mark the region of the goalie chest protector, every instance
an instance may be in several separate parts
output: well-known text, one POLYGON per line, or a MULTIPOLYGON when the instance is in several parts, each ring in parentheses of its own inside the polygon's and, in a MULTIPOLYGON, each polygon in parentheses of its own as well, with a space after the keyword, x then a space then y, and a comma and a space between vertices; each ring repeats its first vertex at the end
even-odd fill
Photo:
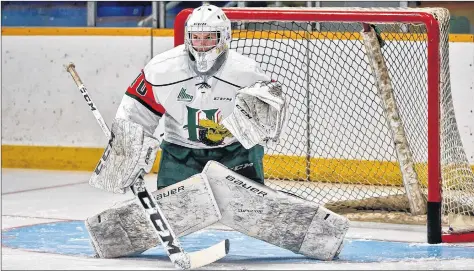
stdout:
POLYGON ((188 57, 183 44, 165 53, 156 56, 147 64, 143 71, 146 79, 152 86, 153 93, 155 100, 165 108, 165 140, 182 146, 194 148, 203 148, 222 147, 237 142, 234 137, 215 138, 206 135, 212 142, 203 139, 202 129, 218 129, 221 121, 232 113, 235 105, 235 98, 237 90, 245 86, 250 85, 259 80, 271 80, 263 72, 255 61, 236 52, 229 51, 227 58, 222 67, 216 74, 208 78, 205 83, 203 78, 195 74, 188 66, 188 57))

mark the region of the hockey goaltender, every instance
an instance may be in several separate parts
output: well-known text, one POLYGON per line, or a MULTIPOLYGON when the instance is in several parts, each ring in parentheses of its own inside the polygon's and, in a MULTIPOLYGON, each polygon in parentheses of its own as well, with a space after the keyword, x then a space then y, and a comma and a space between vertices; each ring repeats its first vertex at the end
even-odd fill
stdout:
MULTIPOLYGON (((340 253, 349 224, 346 218, 314 203, 289 194, 274 190, 264 185, 263 163, 264 147, 277 142, 285 125, 288 104, 281 85, 266 75, 254 60, 229 49, 232 36, 230 21, 221 9, 212 5, 204 5, 195 9, 186 21, 185 32, 185 43, 154 57, 142 70, 128 88, 117 111, 111 130, 113 136, 89 182, 94 187, 114 193, 122 193, 137 180, 137 175, 150 172, 159 146, 162 151, 157 181, 157 189, 153 195, 177 236, 185 236, 218 222, 244 234, 309 257, 322 260, 332 260, 340 253), (160 121, 164 124, 164 137, 153 136, 160 121)), ((116 204, 109 209, 87 219, 86 225, 98 257, 107 258, 120 257, 137 254, 158 245, 160 240, 135 199, 116 204)))

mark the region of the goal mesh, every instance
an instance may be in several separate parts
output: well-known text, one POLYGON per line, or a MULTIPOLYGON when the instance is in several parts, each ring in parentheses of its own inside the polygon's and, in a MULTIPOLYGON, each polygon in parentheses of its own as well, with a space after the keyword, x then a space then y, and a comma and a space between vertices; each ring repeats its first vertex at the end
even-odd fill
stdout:
MULTIPOLYGON (((361 35, 362 23, 330 22, 233 21, 233 37, 231 48, 256 60, 271 77, 282 84, 290 105, 288 123, 279 143, 266 149, 264 161, 266 184, 274 188, 288 192, 325 206, 339 213, 343 213, 354 219, 365 219, 398 222, 426 222, 426 217, 409 215, 410 211, 392 131, 386 117, 385 106, 378 93, 377 80, 374 76, 361 35)), ((425 199, 427 194, 428 122, 427 30, 424 24, 381 23, 370 23, 376 26, 384 43, 381 49, 389 74, 400 119, 409 147, 420 188, 425 199)), ((449 14, 435 13, 440 23, 441 40, 439 46, 440 62, 441 141, 442 201, 443 222, 456 230, 474 230, 474 176, 464 151, 457 127, 452 101, 449 74, 448 35, 449 25, 449 14)))

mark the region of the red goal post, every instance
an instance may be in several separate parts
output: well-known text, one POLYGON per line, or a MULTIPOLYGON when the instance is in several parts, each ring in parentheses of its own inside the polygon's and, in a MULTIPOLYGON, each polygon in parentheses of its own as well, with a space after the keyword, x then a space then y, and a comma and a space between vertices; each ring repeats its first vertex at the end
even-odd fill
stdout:
MULTIPOLYGON (((223 8, 226 15, 231 21, 260 22, 274 21, 281 22, 316 22, 320 23, 327 22, 362 23, 368 24, 374 22, 382 24, 386 23, 421 24, 426 27, 427 71, 427 174, 428 183, 427 188, 427 201, 426 206, 428 243, 453 242, 474 242, 474 232, 467 232, 452 234, 442 233, 442 181, 440 152, 441 148, 440 110, 441 66, 440 45, 442 36, 449 33, 442 33, 439 18, 431 12, 420 9, 348 9, 340 8, 336 9, 312 8, 223 8)), ((184 44, 184 31, 186 19, 191 13, 193 9, 184 9, 176 16, 174 27, 174 46, 184 44)))

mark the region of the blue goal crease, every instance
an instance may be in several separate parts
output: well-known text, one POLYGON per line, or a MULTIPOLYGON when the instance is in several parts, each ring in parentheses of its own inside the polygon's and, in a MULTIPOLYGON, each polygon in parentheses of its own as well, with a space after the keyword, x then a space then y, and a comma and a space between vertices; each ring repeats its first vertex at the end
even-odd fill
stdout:
MULTIPOLYGON (((94 257, 95 253, 91 244, 88 232, 83 221, 64 221, 51 223, 34 225, 10 229, 2 231, 2 240, 3 246, 7 247, 66 255, 94 257)), ((440 259, 444 260, 474 258, 474 247, 446 245, 430 245, 423 243, 413 243, 371 240, 363 239, 352 239, 346 238, 343 249, 336 262, 357 262, 361 263, 402 261, 424 259, 440 259)), ((318 261, 245 235, 236 231, 210 230, 205 229, 180 238, 183 248, 187 251, 191 252, 203 249, 226 239, 230 240, 230 249, 229 254, 219 262, 236 262, 240 261, 253 262, 261 262, 286 263, 290 262, 309 263, 318 261)), ((150 249, 139 255, 133 257, 139 259, 145 258, 160 259, 167 259, 167 255, 159 244, 157 247, 150 249)))

